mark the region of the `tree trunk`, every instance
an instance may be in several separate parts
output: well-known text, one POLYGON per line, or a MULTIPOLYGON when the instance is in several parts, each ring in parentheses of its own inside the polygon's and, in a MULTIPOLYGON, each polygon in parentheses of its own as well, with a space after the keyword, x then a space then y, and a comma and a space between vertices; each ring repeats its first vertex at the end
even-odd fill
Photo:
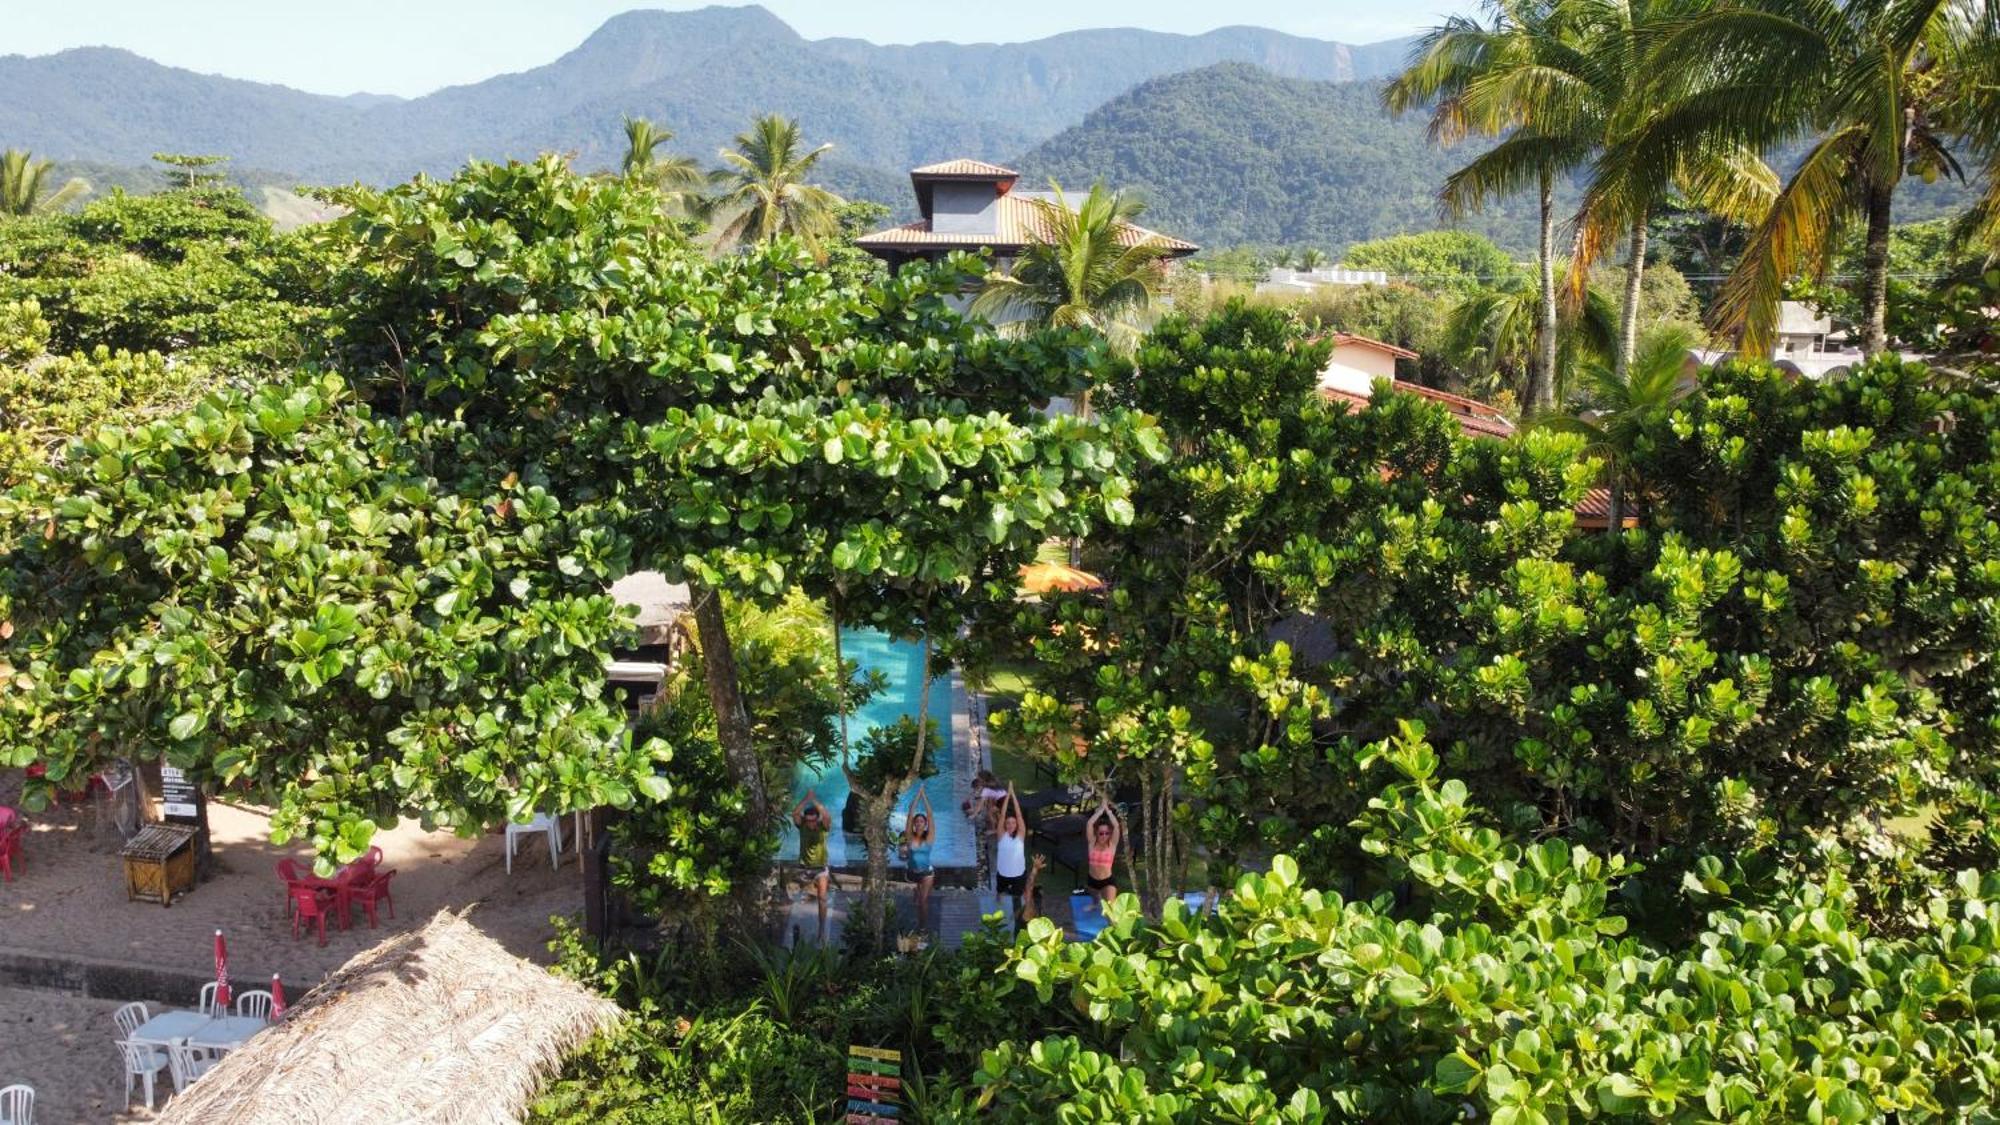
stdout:
POLYGON ((1622 471, 1614 464, 1609 487, 1608 522, 1607 530, 1614 534, 1622 530, 1623 515, 1624 483, 1622 471))
POLYGON ((1141 816, 1144 821, 1144 863, 1127 858, 1134 869, 1142 908, 1148 919, 1158 920, 1166 901, 1177 893, 1178 854, 1172 817, 1175 792, 1175 766, 1171 760, 1164 759, 1142 765, 1139 773, 1141 792, 1141 816))
POLYGON ((1892 186, 1870 185, 1867 195, 1867 228, 1862 267, 1863 353, 1871 357, 1887 349, 1886 318, 1889 246, 1892 220, 1892 186))
POLYGON ((718 739, 737 782, 744 788, 749 802, 744 819, 753 832, 763 832, 770 819, 770 807, 753 738, 719 592, 695 579, 689 582, 709 697, 716 718, 718 739))
MULTIPOLYGON (((932 644, 926 632, 920 669, 917 733, 911 760, 900 782, 887 784, 881 791, 871 793, 857 783, 857 776, 848 764, 844 707, 842 712, 843 768, 852 790, 864 798, 863 838, 868 855, 864 887, 864 908, 867 913, 875 950, 879 952, 884 948, 884 928, 886 917, 889 847, 887 821, 897 796, 915 782, 921 773, 926 754, 932 644)), ((835 621, 836 664, 839 659, 838 625, 835 621)))
POLYGON ((1620 326, 1620 333, 1615 370, 1621 380, 1626 377, 1636 350, 1641 303, 1641 294, 1647 238, 1647 215, 1642 212, 1634 222, 1631 231, 1626 283, 1620 326))
POLYGON ((866 885, 864 889, 864 908, 867 912, 874 951, 883 952, 887 906, 886 893, 889 858, 888 817, 898 791, 897 787, 889 786, 882 793, 866 795, 866 819, 863 826, 863 835, 867 852, 866 885))
POLYGON ((1525 407, 1528 414, 1538 414, 1554 406, 1558 363, 1557 308, 1554 250, 1555 211, 1552 170, 1544 166, 1540 175, 1539 310, 1537 362, 1531 375, 1525 407))

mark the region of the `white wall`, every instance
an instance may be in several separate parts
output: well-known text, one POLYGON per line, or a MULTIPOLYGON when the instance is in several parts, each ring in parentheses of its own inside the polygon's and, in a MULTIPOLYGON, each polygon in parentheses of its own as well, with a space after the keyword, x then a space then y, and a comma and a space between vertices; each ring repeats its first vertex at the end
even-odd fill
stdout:
POLYGON ((1395 379, 1395 356, 1375 348, 1351 344, 1335 346, 1330 361, 1320 377, 1320 385, 1325 388, 1364 396, 1371 393, 1373 384, 1377 379, 1395 379))

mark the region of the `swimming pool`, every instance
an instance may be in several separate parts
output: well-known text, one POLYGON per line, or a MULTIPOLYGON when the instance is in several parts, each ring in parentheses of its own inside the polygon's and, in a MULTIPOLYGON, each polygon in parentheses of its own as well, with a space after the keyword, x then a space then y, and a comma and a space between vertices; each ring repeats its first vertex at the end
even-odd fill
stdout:
MULTIPOLYGON (((973 867, 976 863, 974 841, 969 823, 959 810, 973 767, 961 758, 967 751, 954 729, 952 678, 940 674, 931 683, 928 716, 935 721, 940 745, 932 753, 939 772, 917 784, 925 788, 936 816, 936 838, 932 859, 936 867, 973 867)), ((857 744, 869 730, 918 713, 923 646, 915 642, 896 640, 875 629, 842 629, 843 656, 859 664, 862 671, 881 671, 888 682, 884 690, 849 716, 849 741, 857 744)), ((794 770, 778 859, 795 862, 798 852, 797 830, 789 821, 789 811, 810 788, 839 824, 850 787, 837 759, 822 765, 801 762, 794 770)), ((862 867, 866 861, 866 847, 861 835, 835 831, 828 838, 828 862, 835 867, 862 867)), ((898 796, 891 824, 902 825, 917 786, 898 796)), ((892 853, 891 867, 901 867, 901 859, 892 853)))

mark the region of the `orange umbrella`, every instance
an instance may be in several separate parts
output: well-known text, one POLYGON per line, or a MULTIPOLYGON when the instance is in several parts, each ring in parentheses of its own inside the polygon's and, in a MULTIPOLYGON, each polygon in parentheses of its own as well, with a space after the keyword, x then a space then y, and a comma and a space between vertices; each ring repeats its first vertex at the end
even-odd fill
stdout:
POLYGON ((1069 592, 1084 592, 1104 589, 1105 583, 1101 578, 1076 568, 1058 563, 1039 562, 1022 566, 1019 570, 1021 588, 1029 593, 1040 594, 1056 591, 1069 592))

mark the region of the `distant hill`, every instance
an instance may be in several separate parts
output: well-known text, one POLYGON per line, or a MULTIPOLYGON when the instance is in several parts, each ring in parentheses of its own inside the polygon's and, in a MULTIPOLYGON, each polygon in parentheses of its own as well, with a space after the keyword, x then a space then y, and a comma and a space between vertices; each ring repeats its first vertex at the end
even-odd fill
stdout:
MULTIPOLYGON (((1213 247, 1236 244, 1313 245, 1335 253, 1351 242, 1439 226, 1435 195, 1447 175, 1479 150, 1472 144, 1441 148, 1429 142, 1421 114, 1394 120, 1380 108, 1378 82, 1317 82, 1285 77, 1246 63, 1225 63, 1149 81, 1091 112, 1083 122, 1034 147, 1015 166, 1038 188, 1052 176, 1067 189, 1085 190, 1095 177, 1144 197, 1150 205, 1146 224, 1213 247)), ((1531 198, 1503 200, 1463 224, 1521 253, 1533 246, 1536 216, 1531 198)))
POLYGON ((549 149, 573 152, 584 167, 607 166, 622 152, 621 117, 642 113, 675 130, 677 149, 708 158, 759 111, 798 116, 809 138, 834 142, 828 177, 836 188, 906 207, 908 167, 958 154, 999 158, 1026 150, 1137 82, 1196 66, 1237 59, 1308 79, 1380 75, 1402 57, 1401 43, 1356 47, 1242 27, 1189 37, 1128 29, 1079 32, 1021 44, 878 46, 851 39, 807 40, 762 7, 712 8, 688 12, 635 11, 612 18, 580 45, 544 66, 406 100, 365 94, 338 98, 166 67, 120 49, 84 48, 41 57, 0 56, 0 142, 60 159, 137 166, 158 150, 228 153, 239 166, 278 169, 317 182, 396 180, 418 171, 443 172, 472 156, 503 158, 549 149))

